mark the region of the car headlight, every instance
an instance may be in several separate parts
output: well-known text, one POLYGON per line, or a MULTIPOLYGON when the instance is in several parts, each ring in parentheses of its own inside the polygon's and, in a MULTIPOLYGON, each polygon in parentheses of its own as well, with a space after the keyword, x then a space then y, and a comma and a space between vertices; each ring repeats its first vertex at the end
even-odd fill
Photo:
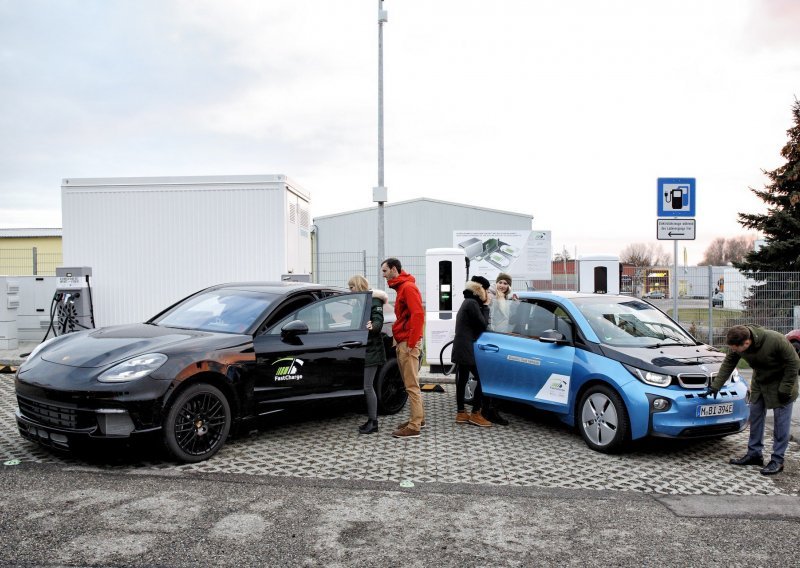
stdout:
POLYGON ((661 387, 666 387, 670 385, 672 381, 672 376, 670 375, 662 374, 637 368, 623 363, 624 367, 639 380, 649 385, 661 387))
POLYGON ((98 376, 98 380, 102 382, 124 382, 134 380, 148 375, 164 364, 167 360, 167 356, 159 353, 149 353, 151 354, 140 355, 122 362, 109 369, 98 376))

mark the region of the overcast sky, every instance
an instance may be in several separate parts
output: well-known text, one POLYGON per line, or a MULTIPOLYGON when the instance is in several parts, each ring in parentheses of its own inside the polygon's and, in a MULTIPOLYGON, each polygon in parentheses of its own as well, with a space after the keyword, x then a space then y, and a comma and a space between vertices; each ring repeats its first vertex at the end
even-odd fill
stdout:
MULTIPOLYGON (((390 20, 385 26, 385 180, 391 202, 424 197, 526 213, 534 216, 534 229, 552 230, 554 252, 566 246, 570 254, 618 253, 628 242, 656 243, 657 177, 697 178, 697 240, 679 242, 695 265, 712 238, 743 235, 736 213, 766 210, 747 187, 764 188, 763 170, 779 167, 795 97, 800 97, 800 4, 794 0, 496 0, 385 0, 390 20)), ((286 174, 311 193, 313 217, 372 206, 372 187, 377 184, 377 0, 0 0, 0 189, 2 196, 0 227, 60 227, 60 182, 69 177, 286 174)), ((672 241, 660 241, 665 251, 672 252, 672 241)))

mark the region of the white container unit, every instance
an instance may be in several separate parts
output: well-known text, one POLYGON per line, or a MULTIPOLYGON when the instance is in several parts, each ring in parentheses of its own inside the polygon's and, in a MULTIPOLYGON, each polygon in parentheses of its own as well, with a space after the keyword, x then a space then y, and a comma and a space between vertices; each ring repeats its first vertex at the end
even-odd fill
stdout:
POLYGON ((310 225, 310 195, 284 175, 63 179, 62 184, 63 265, 91 267, 96 327, 144 321, 172 303, 204 287, 224 282, 259 281, 279 281, 282 274, 308 274, 311 268, 310 225))

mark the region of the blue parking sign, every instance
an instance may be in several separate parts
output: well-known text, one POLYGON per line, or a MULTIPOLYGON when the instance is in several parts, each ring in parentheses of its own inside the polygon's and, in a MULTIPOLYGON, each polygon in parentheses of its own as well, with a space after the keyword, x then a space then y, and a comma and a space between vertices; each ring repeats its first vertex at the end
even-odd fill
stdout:
POLYGON ((695 208, 696 178, 658 178, 658 191, 657 198, 658 202, 657 217, 695 217, 695 208))

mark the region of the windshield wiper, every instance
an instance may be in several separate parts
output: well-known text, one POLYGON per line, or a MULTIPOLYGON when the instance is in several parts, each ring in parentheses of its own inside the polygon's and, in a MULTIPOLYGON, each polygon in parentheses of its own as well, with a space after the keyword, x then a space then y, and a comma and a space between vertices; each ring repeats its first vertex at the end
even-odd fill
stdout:
POLYGON ((646 347, 649 349, 653 349, 668 346, 696 346, 696 343, 687 343, 676 342, 672 343, 657 343, 646 347))

